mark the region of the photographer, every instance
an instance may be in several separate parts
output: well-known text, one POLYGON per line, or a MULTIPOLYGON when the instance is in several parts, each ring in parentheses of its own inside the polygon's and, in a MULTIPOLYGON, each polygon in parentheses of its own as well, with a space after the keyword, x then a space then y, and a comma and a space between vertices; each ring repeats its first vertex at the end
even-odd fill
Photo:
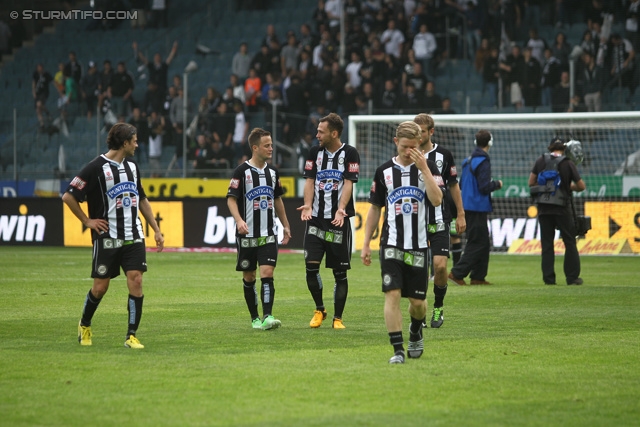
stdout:
POLYGON ((576 167, 581 158, 577 162, 575 156, 565 156, 566 146, 563 140, 555 136, 548 147, 549 152, 539 157, 532 168, 528 183, 533 197, 537 204, 542 252, 542 270, 544 283, 548 285, 556 285, 556 278, 554 268, 554 242, 555 230, 558 229, 565 246, 564 271, 567 285, 580 285, 584 282, 580 277, 580 259, 576 244, 576 223, 572 199, 572 191, 582 192, 586 187, 576 167))

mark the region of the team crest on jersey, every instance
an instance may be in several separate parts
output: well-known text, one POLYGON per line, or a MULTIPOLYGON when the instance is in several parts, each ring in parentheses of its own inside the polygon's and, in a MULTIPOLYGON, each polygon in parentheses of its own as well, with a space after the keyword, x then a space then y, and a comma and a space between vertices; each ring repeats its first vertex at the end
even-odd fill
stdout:
POLYGON ((249 266, 249 261, 245 259, 246 260, 242 260, 240 264, 241 268, 248 268, 249 266))
POLYGON ((348 171, 351 173, 358 173, 359 171, 359 164, 357 163, 348 163, 348 171))
POLYGON ((439 159, 435 162, 438 169, 441 170, 443 164, 442 160, 439 159))
POLYGON ((107 269, 106 265, 102 264, 97 267, 96 271, 99 275, 103 276, 107 273, 107 269))
POLYGON ((71 181, 70 185, 78 189, 78 190, 82 190, 86 185, 86 182, 77 176, 71 181))
POLYGON ((239 185, 239 179, 231 179, 230 184, 230 188, 237 189, 239 185))
POLYGON ((383 283, 385 286, 389 286, 390 285, 392 280, 390 275, 389 274, 385 274, 383 277, 383 283))
POLYGON ((309 160, 308 159, 305 163, 305 170, 312 170, 313 168, 313 161, 309 160))
POLYGON ((450 175, 453 176, 457 176, 457 171, 456 166, 452 166, 450 169, 450 175))
POLYGON ((338 164, 340 165, 344 164, 344 160, 345 162, 344 158, 340 157, 338 160, 338 164))

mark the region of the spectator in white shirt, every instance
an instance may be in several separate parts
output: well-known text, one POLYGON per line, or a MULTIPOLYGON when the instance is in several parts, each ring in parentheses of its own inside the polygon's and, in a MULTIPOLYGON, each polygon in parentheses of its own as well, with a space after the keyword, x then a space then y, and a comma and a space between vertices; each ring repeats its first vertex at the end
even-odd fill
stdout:
POLYGON ((427 78, 431 80, 434 77, 432 60, 433 60, 437 47, 437 42, 434 35, 429 31, 426 24, 421 24, 419 33, 414 36, 413 45, 412 47, 415 54, 415 58, 422 63, 424 73, 426 74, 427 78))
POLYGON ((380 39, 385 48, 385 53, 392 55, 398 60, 401 56, 403 45, 405 38, 402 32, 396 28, 396 24, 395 20, 389 20, 387 28, 381 35, 380 39))

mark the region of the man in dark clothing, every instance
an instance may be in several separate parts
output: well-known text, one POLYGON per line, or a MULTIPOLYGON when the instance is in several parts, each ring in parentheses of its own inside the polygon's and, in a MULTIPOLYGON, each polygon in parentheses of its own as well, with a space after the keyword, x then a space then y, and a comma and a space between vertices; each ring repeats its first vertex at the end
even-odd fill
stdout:
POLYGON ((464 278, 470 274, 471 280, 470 285, 487 285, 491 284, 485 280, 488 270, 491 243, 487 223, 487 214, 492 211, 491 192, 502 188, 502 180, 491 180, 491 166, 488 152, 493 144, 493 138, 490 132, 486 130, 479 130, 475 136, 475 143, 476 147, 469 158, 465 159, 462 164, 461 190, 466 217, 467 231, 467 243, 463 254, 460 260, 451 270, 448 277, 450 282, 460 285, 466 285, 464 278))
POLYGON ((100 76, 98 73, 95 63, 93 61, 89 61, 89 68, 87 73, 81 78, 80 83, 81 95, 86 104, 87 112, 87 118, 91 119, 93 113, 96 109, 97 101, 99 92, 100 76))
POLYGON ((75 80, 76 84, 80 84, 80 82, 82 75, 82 67, 77 60, 75 52, 71 51, 69 54, 69 61, 64 67, 64 74, 70 76, 75 80))
POLYGON ((544 283, 548 285, 556 285, 556 278, 554 267, 555 250, 554 245, 555 230, 558 229, 565 246, 564 271, 568 285, 580 285, 584 282, 580 277, 580 259, 576 244, 576 232, 574 215, 571 203, 572 191, 583 191, 586 187, 574 163, 564 156, 565 152, 565 145, 562 139, 555 137, 548 147, 549 153, 539 157, 532 168, 528 182, 538 206, 538 219, 540 226, 540 235, 542 251, 542 261, 541 265, 544 283), (544 175, 556 170, 553 166, 554 161, 557 169, 560 181, 557 187, 553 184, 553 178, 549 175, 544 175), (547 177, 552 179, 549 188, 547 188, 547 177), (542 191, 542 188, 553 191, 542 191))
POLYGON ((524 101, 524 105, 530 107, 536 107, 540 105, 541 97, 540 83, 541 81, 541 66, 537 59, 532 56, 532 49, 528 47, 524 49, 524 64, 521 84, 524 101))
POLYGON ((137 42, 133 42, 133 47, 134 53, 147 68, 149 74, 148 81, 156 84, 160 93, 165 94, 167 90, 167 86, 168 70, 169 66, 175 57, 176 56, 178 43, 174 41, 172 49, 164 62, 160 54, 155 52, 153 62, 149 61, 142 51, 138 50, 137 42))
POLYGON ((134 85, 133 79, 130 74, 126 69, 125 63, 122 61, 117 64, 117 72, 115 73, 110 86, 111 100, 111 104, 113 112, 118 117, 125 117, 127 116, 134 85))

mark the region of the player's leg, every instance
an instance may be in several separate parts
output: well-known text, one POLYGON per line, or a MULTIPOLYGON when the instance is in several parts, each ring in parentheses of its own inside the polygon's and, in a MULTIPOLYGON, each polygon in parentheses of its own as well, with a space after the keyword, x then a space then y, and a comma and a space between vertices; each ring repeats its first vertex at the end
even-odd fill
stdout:
POLYGON ((92 319, 103 297, 108 290, 111 278, 119 275, 118 249, 113 249, 111 245, 105 245, 103 240, 96 240, 93 244, 93 252, 91 276, 93 279, 93 283, 92 287, 85 297, 81 319, 78 326, 78 340, 81 345, 86 346, 92 345, 92 332, 91 327, 92 319))
POLYGON ((276 329, 281 326, 281 322, 272 315, 275 292, 274 281, 273 277, 277 259, 278 250, 277 245, 274 243, 265 245, 260 248, 258 257, 260 266, 261 288, 261 297, 263 312, 263 321, 261 326, 263 330, 269 330, 276 329))
POLYGON ((144 348, 136 336, 137 331, 139 327, 142 315, 143 303, 144 296, 142 286, 142 279, 143 273, 147 271, 145 242, 141 242, 123 246, 121 252, 121 265, 126 275, 129 294, 128 299, 128 328, 124 345, 129 348, 140 349, 144 348))
POLYGON ((305 265, 306 273, 306 280, 307 286, 316 306, 312 320, 310 322, 310 327, 315 328, 320 327, 327 315, 323 300, 323 284, 319 273, 320 263, 324 256, 324 241, 317 237, 317 235, 309 232, 312 226, 307 223, 307 232, 305 233, 304 244, 305 265))
POLYGON ((243 293, 246 304, 251 317, 252 328, 261 330, 262 324, 258 310, 258 296, 255 285, 256 283, 257 254, 258 248, 248 246, 249 239, 245 239, 237 238, 237 256, 236 271, 242 271, 243 275, 243 293))
POLYGON ((491 246, 489 231, 487 224, 487 217, 486 213, 482 212, 480 214, 481 218, 480 223, 477 228, 477 247, 475 253, 474 262, 470 272, 470 285, 489 285, 490 283, 485 280, 488 270, 490 255, 490 244, 491 246))
POLYGON ((423 332, 422 330, 425 325, 427 308, 426 302, 427 286, 427 281, 429 268, 426 256, 425 251, 421 262, 417 262, 420 255, 414 252, 414 266, 403 265, 403 283, 402 296, 409 298, 409 312, 410 316, 409 341, 407 349, 407 356, 410 358, 419 358, 423 353, 424 347, 423 332))
POLYGON ((332 269, 335 281, 334 284, 334 315, 332 325, 334 329, 346 329, 342 320, 348 294, 348 285, 347 272, 350 268, 351 250, 351 229, 350 222, 346 222, 342 229, 337 231, 336 235, 342 235, 342 239, 336 239, 331 243, 327 242, 327 258, 326 259, 327 267, 332 269))
POLYGON ((402 315, 400 307, 400 301, 402 296, 403 278, 402 270, 403 264, 392 257, 388 259, 384 257, 384 250, 380 249, 380 256, 382 283, 382 290, 385 296, 384 313, 385 323, 391 345, 394 351, 394 355, 390 358, 389 363, 396 364, 401 364, 405 362, 404 342, 402 330, 402 315))
POLYGON ((467 237, 467 244, 460 260, 451 270, 449 277, 454 283, 461 285, 466 284, 463 279, 469 274, 472 268, 474 268, 478 258, 481 256, 480 252, 484 250, 484 242, 482 242, 482 233, 480 228, 484 227, 486 230, 486 215, 482 215, 482 212, 466 211, 467 229, 466 233, 467 237), (483 217, 485 222, 483 223, 483 217))
POLYGON ((442 231, 437 232, 430 235, 430 249, 433 256, 434 283, 433 290, 434 298, 433 311, 430 323, 432 328, 437 328, 441 326, 443 322, 443 304, 447 291, 448 275, 447 266, 449 253, 450 239, 448 227, 442 231))

